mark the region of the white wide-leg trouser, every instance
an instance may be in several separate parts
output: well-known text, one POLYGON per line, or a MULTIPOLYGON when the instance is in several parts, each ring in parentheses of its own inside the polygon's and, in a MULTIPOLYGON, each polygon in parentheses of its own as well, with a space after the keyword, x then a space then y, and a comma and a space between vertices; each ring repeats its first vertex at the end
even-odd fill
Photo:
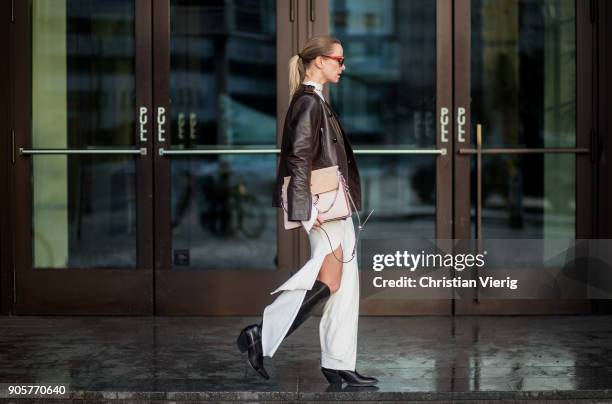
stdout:
MULTIPOLYGON (((325 256, 333 251, 341 244, 343 252, 343 261, 347 261, 351 255, 355 241, 355 235, 352 217, 337 221, 327 222, 322 225, 332 244, 320 228, 312 228, 309 234, 311 257, 295 274, 271 294, 283 291, 264 311, 262 329, 262 344, 264 356, 272 357, 285 337, 298 312, 307 291, 312 288, 317 277, 325 256)), ((321 350, 321 366, 332 369, 355 371, 356 359, 358 319, 359 311, 359 280, 357 256, 349 262, 343 264, 341 283, 340 287, 327 301, 324 307, 319 327, 321 350)))

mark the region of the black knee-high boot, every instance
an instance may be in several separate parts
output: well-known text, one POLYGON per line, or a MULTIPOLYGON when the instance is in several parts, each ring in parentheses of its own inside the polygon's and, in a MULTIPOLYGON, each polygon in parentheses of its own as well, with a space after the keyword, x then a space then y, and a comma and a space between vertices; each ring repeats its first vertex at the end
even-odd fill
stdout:
MULTIPOLYGON (((261 339, 262 329, 262 323, 249 325, 242 330, 238 337, 237 342, 238 347, 241 352, 248 352, 247 358, 250 364, 263 378, 268 379, 269 377, 263 365, 263 352, 261 339)), ((289 330, 285 336, 285 338, 301 325, 312 313, 318 304, 327 299, 330 295, 330 288, 324 283, 316 279, 313 287, 306 294, 298 312, 289 330)))
POLYGON ((265 379, 270 379, 264 367, 263 362, 263 353, 261 337, 261 331, 262 329, 261 324, 253 324, 243 329, 240 333, 237 339, 237 345, 241 353, 243 353, 248 351, 247 358, 250 365, 255 370, 265 379))
POLYGON ((319 303, 323 302, 331 295, 329 287, 324 283, 316 279, 313 287, 306 294, 298 312, 290 328, 285 337, 286 338, 306 320, 312 313, 319 303))

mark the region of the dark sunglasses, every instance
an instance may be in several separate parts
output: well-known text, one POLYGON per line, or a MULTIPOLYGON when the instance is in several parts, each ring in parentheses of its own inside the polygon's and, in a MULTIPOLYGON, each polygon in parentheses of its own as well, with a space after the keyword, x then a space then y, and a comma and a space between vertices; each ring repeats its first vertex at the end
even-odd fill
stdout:
POLYGON ((342 56, 324 55, 322 55, 323 57, 332 59, 337 61, 340 67, 342 67, 344 64, 344 60, 346 59, 342 56))

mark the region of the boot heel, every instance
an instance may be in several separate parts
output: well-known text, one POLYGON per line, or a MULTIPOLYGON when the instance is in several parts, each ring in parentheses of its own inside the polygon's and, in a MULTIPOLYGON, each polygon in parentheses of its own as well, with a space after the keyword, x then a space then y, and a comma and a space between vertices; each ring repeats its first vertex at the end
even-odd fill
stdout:
POLYGON ((322 372, 327 380, 330 384, 342 384, 343 379, 342 378, 336 371, 324 368, 321 368, 322 372))
POLYGON ((247 351, 248 349, 248 341, 246 333, 245 333, 243 329, 237 339, 237 346, 240 352, 243 353, 247 351))

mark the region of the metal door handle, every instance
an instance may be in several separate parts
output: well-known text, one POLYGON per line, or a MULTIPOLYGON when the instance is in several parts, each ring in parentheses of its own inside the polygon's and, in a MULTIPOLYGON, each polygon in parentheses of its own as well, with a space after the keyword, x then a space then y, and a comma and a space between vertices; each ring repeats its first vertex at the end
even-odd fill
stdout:
POLYGON ((189 129, 190 139, 192 140, 196 140, 197 138, 196 133, 197 135, 197 114, 193 112, 192 111, 189 115, 189 129))
POLYGON ((22 155, 139 155, 146 156, 146 148, 134 149, 29 149, 19 148, 19 154, 22 155))
POLYGON ((310 0, 309 4, 310 16, 310 21, 313 22, 314 22, 316 17, 315 12, 315 3, 314 5, 315 0, 310 0))
POLYGON ((183 140, 184 138, 185 118, 185 114, 184 112, 180 112, 178 113, 177 126, 177 136, 179 140, 183 140))
POLYGON ((364 148, 362 149, 353 149, 354 154, 381 155, 394 155, 417 154, 424 154, 443 155, 443 156, 447 154, 447 150, 445 148, 435 149, 425 149, 403 148, 389 148, 373 149, 364 148))
POLYGON ((481 216, 482 208, 482 202, 481 198, 482 192, 482 155, 491 155, 514 154, 520 155, 523 154, 586 154, 590 152, 590 148, 492 148, 482 149, 482 124, 478 123, 476 126, 476 148, 459 148, 458 154, 465 155, 476 155, 476 190, 477 194, 476 201, 476 238, 481 240, 482 236, 481 216))
MULTIPOLYGON (((178 150, 159 148, 159 156, 172 155, 204 155, 227 154, 279 154, 281 149, 272 147, 264 148, 239 148, 232 148, 184 149, 176 149, 178 150)), ((379 155, 384 155, 388 154, 393 155, 420 154, 446 155, 448 151, 444 148, 438 149, 412 149, 408 148, 400 149, 396 148, 382 149, 367 149, 353 149, 354 154, 379 155)))
POLYGON ((169 149, 159 148, 159 156, 176 155, 180 156, 199 155, 210 155, 233 154, 280 154, 280 148, 268 147, 270 148, 219 148, 197 149, 169 149))

